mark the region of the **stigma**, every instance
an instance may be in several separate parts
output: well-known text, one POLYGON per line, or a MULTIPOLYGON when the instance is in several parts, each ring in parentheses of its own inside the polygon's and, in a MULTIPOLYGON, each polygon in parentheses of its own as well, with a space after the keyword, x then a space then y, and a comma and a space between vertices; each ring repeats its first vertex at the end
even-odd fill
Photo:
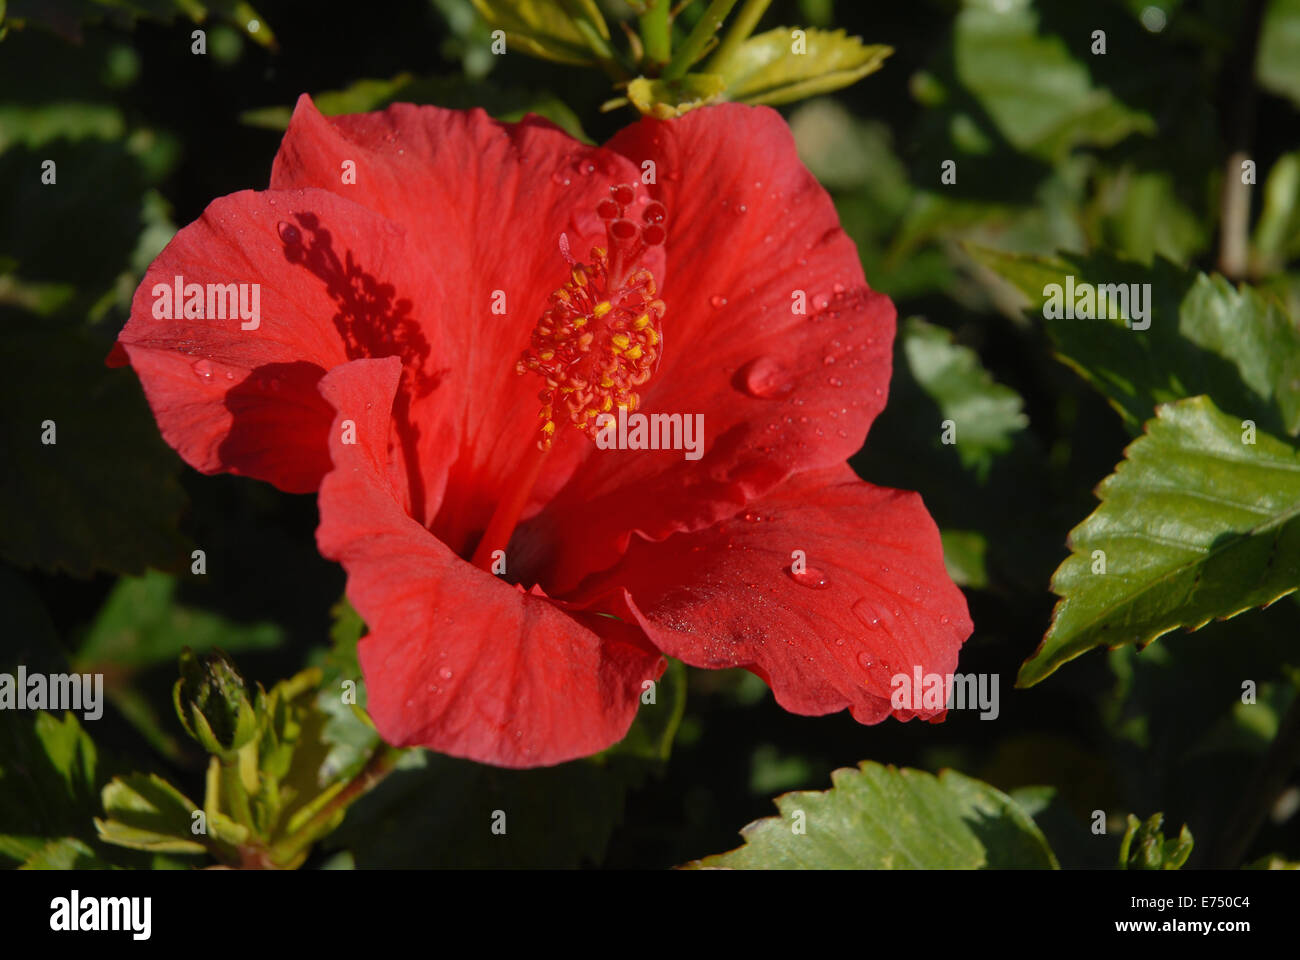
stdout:
POLYGON ((538 448, 548 450, 559 428, 567 423, 595 439, 601 414, 617 415, 618 407, 634 412, 640 404, 640 388, 652 377, 663 351, 662 321, 667 305, 658 297, 654 277, 640 262, 648 249, 663 244, 666 237, 664 206, 652 200, 642 208, 640 224, 626 216, 637 195, 630 184, 611 186, 609 198, 597 204, 597 213, 605 223, 606 247, 592 247, 588 264, 573 260, 566 237, 561 235, 560 249, 569 266, 569 279, 549 297, 547 306, 532 332, 529 345, 516 364, 516 373, 534 372, 543 378, 546 386, 537 394, 541 403, 538 448))

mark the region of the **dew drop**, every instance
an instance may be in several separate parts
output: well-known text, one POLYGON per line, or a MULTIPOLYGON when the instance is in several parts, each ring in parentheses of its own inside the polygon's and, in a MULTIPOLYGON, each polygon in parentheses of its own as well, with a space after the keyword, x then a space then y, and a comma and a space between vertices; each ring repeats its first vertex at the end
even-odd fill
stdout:
POLYGON ((837 362, 835 356, 831 354, 827 354, 823 359, 824 365, 833 365, 837 362))
POLYGON ((727 303, 727 299, 721 295, 715 294, 710 299, 710 303, 716 310, 728 304, 727 303))
POLYGON ((857 618, 866 626, 873 629, 879 626, 880 621, 878 616, 871 604, 864 598, 856 601, 852 606, 852 611, 857 618))
POLYGON ((752 522, 760 522, 765 519, 761 514, 752 510, 750 510, 745 512, 742 516, 745 521, 752 522))
POLYGON ((797 583, 808 588, 821 590, 830 588, 830 582, 821 571, 813 567, 808 567, 798 572, 791 570, 789 572, 792 579, 797 583))
POLYGON ((439 676, 445 680, 452 679, 453 673, 448 667, 444 667, 439 670, 439 676))
POLYGON ((282 241, 287 244, 295 245, 301 242, 301 235, 297 227, 286 221, 280 221, 277 226, 277 231, 282 241))
POLYGON ((830 386, 837 387, 841 387, 843 383, 842 379, 837 377, 831 377, 827 379, 830 386))
POLYGON ((192 368, 195 374, 204 379, 210 379, 213 371, 211 362, 206 359, 200 359, 193 364, 192 368))
POLYGON ((794 384, 778 361, 773 357, 765 355, 755 358, 744 365, 738 373, 743 389, 752 396, 759 398, 773 398, 786 396, 793 390, 794 384))

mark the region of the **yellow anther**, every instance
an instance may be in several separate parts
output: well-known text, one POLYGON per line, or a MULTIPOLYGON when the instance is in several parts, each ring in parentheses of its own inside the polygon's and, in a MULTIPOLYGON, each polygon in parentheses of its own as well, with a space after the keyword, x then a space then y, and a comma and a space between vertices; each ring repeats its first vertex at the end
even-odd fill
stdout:
POLYGON ((633 326, 634 329, 639 331, 645 328, 649 324, 650 319, 648 314, 643 314, 634 321, 633 326))
POLYGON ((630 344, 630 338, 625 334, 616 334, 611 337, 611 343, 621 350, 625 350, 630 344))
POLYGON ((592 310, 592 314, 598 318, 602 317, 610 311, 613 307, 612 303, 608 301, 598 303, 592 310))
POLYGON ((642 354, 642 348, 639 344, 632 347, 625 352, 625 356, 629 359, 635 360, 640 358, 642 354))
POLYGON ((646 331, 646 341, 648 345, 653 346, 659 342, 659 334, 652 328, 646 331))

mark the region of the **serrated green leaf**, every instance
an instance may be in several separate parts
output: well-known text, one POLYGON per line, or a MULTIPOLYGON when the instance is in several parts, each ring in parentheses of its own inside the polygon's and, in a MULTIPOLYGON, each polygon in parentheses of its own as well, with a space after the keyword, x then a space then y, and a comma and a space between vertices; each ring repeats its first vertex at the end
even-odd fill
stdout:
POLYGON ((728 99, 749 104, 782 104, 830 92, 849 85, 879 69, 894 49, 882 44, 866 45, 860 37, 849 37, 844 30, 801 30, 804 52, 794 53, 795 35, 791 28, 779 27, 751 37, 731 50, 723 61, 710 63, 706 70, 720 75, 725 82, 728 99))
POLYGON ((985 783, 946 769, 938 777, 911 768, 898 769, 864 760, 857 769, 844 768, 833 771, 830 791, 788 793, 774 800, 782 815, 753 822, 741 831, 746 843, 741 848, 690 863, 691 868, 774 869, 912 869, 1057 868, 1056 860, 1038 827, 1012 798, 985 783))
MULTIPOLYGON (((913 316, 904 322, 902 333, 905 354, 912 373, 922 388, 938 405, 945 420, 952 420, 955 427, 955 445, 964 466, 975 471, 982 481, 986 477, 995 456, 1011 449, 1014 434, 1028 425, 1020 395, 1010 388, 994 382, 973 350, 956 344, 948 331, 913 316)), ((935 424, 936 436, 941 427, 935 424)))
POLYGON ((1102 256, 1041 258, 971 247, 971 255, 1017 287, 1029 300, 1031 312, 1041 316, 1061 359, 1102 392, 1134 431, 1159 404, 1207 393, 1220 408, 1256 420, 1260 427, 1293 435, 1300 433, 1300 333, 1279 306, 1247 285, 1235 288, 1221 276, 1187 273, 1160 259, 1150 268, 1102 256), (1123 315, 1094 319, 1044 316, 1048 285, 1064 286, 1071 275, 1077 290, 1080 284, 1150 284, 1150 297, 1144 296, 1150 327, 1143 330, 1127 328, 1123 315))
POLYGON ((490 25, 505 30, 508 50, 511 44, 534 56, 572 65, 588 65, 596 61, 590 43, 580 24, 584 23, 606 42, 609 38, 608 28, 594 0, 567 0, 576 15, 571 15, 564 4, 549 0, 473 0, 474 5, 490 25))
POLYGON ((663 119, 670 119, 702 105, 718 100, 726 88, 725 80, 716 74, 691 73, 674 80, 638 78, 630 82, 627 87, 627 96, 634 107, 643 114, 663 119))
POLYGON ((192 814, 198 809, 196 805, 164 779, 155 774, 136 774, 114 779, 103 788, 102 801, 107 820, 96 818, 95 824, 101 839, 106 842, 135 849, 175 853, 203 853, 208 850, 192 833, 192 814))
POLYGON ((1097 646, 1144 645, 1180 626, 1193 629, 1273 602, 1300 587, 1300 456, 1294 448, 1259 430, 1253 444, 1242 442, 1246 433, 1240 417, 1220 412, 1206 396, 1163 405, 1140 438, 1127 448, 1124 462, 1097 489, 1102 504, 1070 534, 1071 556, 1056 570, 1051 587, 1060 598, 1050 628, 1036 653, 1021 668, 1017 685, 1036 684, 1066 662, 1097 646))

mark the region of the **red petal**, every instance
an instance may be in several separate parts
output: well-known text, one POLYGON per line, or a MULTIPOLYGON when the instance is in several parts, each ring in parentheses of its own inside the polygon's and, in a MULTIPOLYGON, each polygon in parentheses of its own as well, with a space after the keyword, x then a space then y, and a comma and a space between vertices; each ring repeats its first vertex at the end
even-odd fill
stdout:
MULTIPOLYGON (((946 574, 938 531, 917 494, 870 486, 842 467, 800 475, 740 515, 695 533, 677 534, 658 544, 635 539, 619 567, 603 578, 606 584, 623 586, 646 631, 662 651, 691 665, 710 668, 747 667, 769 683, 780 706, 797 714, 820 715, 848 708, 860 723, 877 723, 890 713, 891 677, 898 673, 947 674, 954 672, 961 644, 973 629, 963 596, 946 574), (790 573, 795 550, 805 553, 807 572, 801 581, 790 573)), ((936 716, 944 711, 897 710, 899 718, 936 716)))
POLYGON ((265 479, 290 492, 314 491, 330 463, 324 437, 333 415, 316 388, 324 370, 366 351, 367 331, 400 330, 404 312, 427 301, 426 280, 409 268, 401 230, 366 209, 320 190, 256 193, 248 190, 215 200, 197 221, 181 230, 150 267, 133 300, 132 313, 118 340, 139 377, 164 437, 194 468, 206 473, 226 471, 265 479), (259 284, 260 326, 245 331, 240 318, 187 318, 176 309, 171 320, 154 317, 156 284, 171 288, 179 275, 185 284, 259 284))
MULTIPOLYGON (((603 227, 594 210, 613 184, 639 181, 639 173, 627 159, 605 149, 587 147, 551 125, 533 120, 514 125, 495 122, 481 110, 459 111, 398 103, 380 112, 325 118, 305 95, 300 99, 272 170, 273 187, 320 187, 356 201, 406 227, 419 267, 439 279, 438 297, 421 316, 427 339, 447 345, 439 371, 439 392, 449 396, 444 422, 454 425, 458 440, 438 470, 450 469, 445 498, 430 494, 419 517, 458 552, 470 551, 499 500, 514 486, 519 462, 537 443, 540 380, 516 375, 513 368, 552 292, 568 278, 568 268, 558 246, 561 233, 566 233, 578 260, 587 260, 591 245, 604 243, 603 227), (355 184, 342 182, 343 162, 355 162, 355 184), (504 294, 505 314, 492 312, 498 291, 504 294)), ((548 498, 589 451, 577 436, 554 449, 538 482, 531 512, 548 498)), ((415 402, 412 421, 434 423, 438 416, 415 402)), ((656 250, 650 265, 662 272, 662 251, 656 250)), ((441 494, 436 478, 428 485, 441 494)))
POLYGON ((528 593, 466 563, 403 511, 387 450, 390 411, 397 388, 400 366, 395 358, 355 361, 333 369, 321 382, 321 391, 338 412, 329 437, 334 467, 321 484, 318 542, 323 554, 341 562, 348 574, 348 595, 371 630, 358 647, 368 692, 368 707, 382 737, 397 745, 423 745, 447 754, 508 767, 546 766, 593 753, 620 740, 633 720, 643 682, 659 677, 664 662, 634 626, 599 617, 576 619, 544 596, 528 593), (344 443, 348 420, 355 427, 355 444, 344 443))
POLYGON ((533 525, 532 536, 554 549, 551 589, 561 591, 615 560, 628 532, 634 528, 655 539, 712 523, 758 497, 795 472, 839 464, 860 447, 872 420, 885 405, 896 313, 888 298, 868 290, 854 245, 841 228, 830 198, 799 160, 787 125, 772 109, 727 105, 698 109, 670 122, 645 119, 620 133, 608 144, 636 162, 655 161, 657 184, 649 189, 667 207, 667 265, 659 289, 669 308, 664 323, 664 361, 643 396, 642 413, 703 414, 708 449, 700 462, 686 461, 681 452, 593 452, 571 484, 533 525), (793 314, 796 291, 802 291, 808 315, 793 314), (610 519, 598 526, 581 522, 591 515, 610 519))

